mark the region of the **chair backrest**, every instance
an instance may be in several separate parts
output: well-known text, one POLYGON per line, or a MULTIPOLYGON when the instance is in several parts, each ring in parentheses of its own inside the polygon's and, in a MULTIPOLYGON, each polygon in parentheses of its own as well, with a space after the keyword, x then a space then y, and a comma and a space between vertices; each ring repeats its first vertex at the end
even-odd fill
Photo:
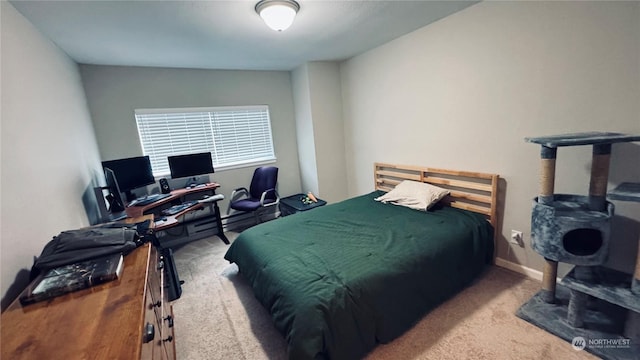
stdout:
MULTIPOLYGON (((275 189, 277 183, 278 171, 278 167, 271 167, 266 166, 255 169, 251 183, 250 188, 250 196, 253 198, 259 199, 264 191, 271 189, 275 189)), ((275 199, 276 197, 275 192, 269 192, 266 197, 268 199, 275 199)))

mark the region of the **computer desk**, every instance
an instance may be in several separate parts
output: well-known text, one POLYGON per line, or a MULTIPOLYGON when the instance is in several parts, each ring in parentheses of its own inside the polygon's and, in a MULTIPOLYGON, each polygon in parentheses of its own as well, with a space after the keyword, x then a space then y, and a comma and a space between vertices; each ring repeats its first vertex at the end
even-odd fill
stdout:
MULTIPOLYGON (((179 219, 186 214, 204 208, 205 204, 197 203, 173 215, 160 215, 161 207, 176 201, 184 202, 185 196, 205 192, 212 192, 214 196, 216 190, 221 185, 217 183, 208 183, 203 186, 198 186, 190 188, 175 189, 170 192, 170 196, 159 200, 150 204, 138 206, 128 206, 125 211, 128 217, 133 218, 151 214, 155 214, 167 219, 164 221, 155 221, 155 232, 160 231, 177 226, 182 223, 179 219)), ((225 244, 229 244, 229 241, 224 234, 220 210, 216 200, 208 204, 214 208, 218 235, 225 244)))

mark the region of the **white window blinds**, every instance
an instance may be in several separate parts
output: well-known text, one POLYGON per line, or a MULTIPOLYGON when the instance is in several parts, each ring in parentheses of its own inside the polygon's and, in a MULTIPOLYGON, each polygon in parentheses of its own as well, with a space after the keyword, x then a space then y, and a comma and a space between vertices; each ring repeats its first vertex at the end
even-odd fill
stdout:
POLYGON ((211 152, 215 170, 275 161, 268 106, 244 106, 238 107, 194 108, 186 109, 139 109, 134 111, 143 152, 150 157, 154 176, 165 176, 170 173, 167 161, 168 156, 194 153, 211 152))

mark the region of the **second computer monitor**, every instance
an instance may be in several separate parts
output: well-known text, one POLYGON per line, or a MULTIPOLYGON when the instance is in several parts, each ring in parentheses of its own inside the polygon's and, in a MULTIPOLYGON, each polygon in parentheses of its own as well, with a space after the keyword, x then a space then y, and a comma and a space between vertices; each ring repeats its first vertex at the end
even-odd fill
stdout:
POLYGON ((124 192, 128 201, 134 200, 136 196, 133 192, 133 190, 154 184, 155 180, 153 173, 149 156, 140 156, 135 157, 104 161, 102 163, 103 168, 111 170, 119 186, 120 191, 124 192))
POLYGON ((202 175, 214 173, 211 154, 210 152, 206 152, 202 153, 188 154, 183 155, 169 156, 168 160, 171 176, 174 179, 178 178, 193 177, 200 175, 202 175))

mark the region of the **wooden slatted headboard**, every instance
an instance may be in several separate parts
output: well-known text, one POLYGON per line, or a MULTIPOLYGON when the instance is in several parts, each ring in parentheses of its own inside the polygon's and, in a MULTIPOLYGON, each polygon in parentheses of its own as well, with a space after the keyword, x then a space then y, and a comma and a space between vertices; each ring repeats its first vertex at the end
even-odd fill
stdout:
POLYGON ((375 190, 390 191, 399 183, 404 180, 412 180, 432 184, 450 190, 450 195, 441 200, 452 207, 468 210, 485 215, 487 219, 497 231, 497 200, 499 176, 495 174, 461 171, 389 164, 383 163, 374 163, 374 170, 375 190))

